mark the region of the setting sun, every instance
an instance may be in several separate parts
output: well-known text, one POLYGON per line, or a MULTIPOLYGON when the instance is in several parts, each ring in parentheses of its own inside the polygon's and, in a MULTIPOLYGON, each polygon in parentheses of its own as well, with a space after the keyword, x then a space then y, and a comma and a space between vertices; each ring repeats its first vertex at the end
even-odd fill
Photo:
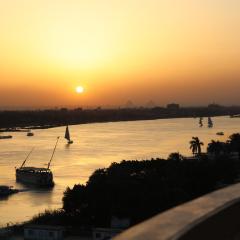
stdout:
POLYGON ((207 1, 181 0, 172 1, 166 0, 159 1, 153 0, 133 1, 126 0, 118 1, 105 0, 79 1, 18 0, 6 1, 0 0, 0 67, 0 108, 34 108, 62 106, 72 106, 76 104, 81 104, 87 106, 123 106, 129 99, 136 105, 143 106, 152 99, 158 105, 165 105, 171 102, 177 102, 183 105, 205 105, 213 101, 221 104, 232 105, 239 104, 240 72, 239 68, 240 56, 240 17, 239 13, 240 1, 235 0, 207 1), (197 90, 197 94, 187 94, 197 90))
POLYGON ((76 88, 76 92, 79 94, 83 93, 84 92, 84 88, 81 86, 77 86, 76 88))

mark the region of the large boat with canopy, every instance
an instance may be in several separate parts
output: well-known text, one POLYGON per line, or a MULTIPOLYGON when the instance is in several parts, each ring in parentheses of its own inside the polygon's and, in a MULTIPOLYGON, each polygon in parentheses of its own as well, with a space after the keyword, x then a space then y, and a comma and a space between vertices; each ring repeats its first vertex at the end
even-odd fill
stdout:
POLYGON ((16 181, 27 184, 30 184, 41 187, 52 187, 54 186, 53 175, 50 166, 56 150, 59 138, 60 137, 58 137, 51 156, 50 160, 49 160, 47 168, 41 168, 29 166, 25 166, 27 160, 30 156, 34 149, 32 149, 25 159, 22 164, 19 168, 16 168, 16 181))

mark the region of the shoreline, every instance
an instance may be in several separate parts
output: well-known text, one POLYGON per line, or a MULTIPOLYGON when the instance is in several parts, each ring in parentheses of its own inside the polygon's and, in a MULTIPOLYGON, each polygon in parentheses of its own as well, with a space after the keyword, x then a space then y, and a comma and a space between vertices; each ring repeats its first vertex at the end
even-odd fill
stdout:
MULTIPOLYGON (((62 125, 53 125, 45 126, 47 125, 37 126, 30 126, 18 127, 14 126, 9 128, 0 128, 0 133, 9 132, 27 132, 30 130, 44 129, 48 129, 60 127, 67 126, 64 124, 60 124, 62 125)), ((141 119, 125 120, 107 121, 102 121, 86 122, 82 123, 82 122, 79 123, 69 124, 69 126, 90 124, 101 123, 110 123, 125 122, 129 122, 148 121, 160 120, 169 119, 173 119, 192 118, 198 118, 196 117, 187 116, 187 117, 182 116, 180 117, 166 117, 150 119, 141 119)), ((218 115, 214 116, 211 117, 219 117, 230 116, 228 115, 218 115)))
POLYGON ((233 118, 238 115, 240 111, 240 107, 230 108, 232 107, 212 109, 207 107, 205 108, 188 108, 170 109, 157 107, 150 109, 141 108, 139 109, 106 109, 84 110, 80 109, 74 110, 70 110, 66 109, 58 110, 30 111, 0 111, 0 132, 27 132, 32 129, 47 129, 69 125, 75 125, 97 123, 124 122, 129 121, 142 121, 166 119, 187 118, 212 117, 228 116, 233 118))

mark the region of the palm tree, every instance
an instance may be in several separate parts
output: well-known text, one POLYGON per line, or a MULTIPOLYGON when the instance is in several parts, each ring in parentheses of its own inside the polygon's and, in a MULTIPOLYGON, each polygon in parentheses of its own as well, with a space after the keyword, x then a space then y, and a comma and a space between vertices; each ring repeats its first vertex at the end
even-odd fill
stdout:
POLYGON ((192 151, 193 155, 200 155, 201 153, 201 146, 205 145, 204 144, 204 143, 200 141, 198 137, 192 137, 192 140, 190 142, 190 148, 192 151))

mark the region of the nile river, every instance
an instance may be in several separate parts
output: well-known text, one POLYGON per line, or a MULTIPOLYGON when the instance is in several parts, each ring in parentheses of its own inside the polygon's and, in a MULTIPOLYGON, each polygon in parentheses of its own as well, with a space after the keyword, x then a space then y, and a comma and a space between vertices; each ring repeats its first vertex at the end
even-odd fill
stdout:
POLYGON ((111 123, 100 123, 70 126, 70 130, 74 144, 67 146, 64 137, 65 127, 61 127, 34 131, 35 137, 27 137, 25 133, 12 133, 14 139, 0 140, 0 185, 9 185, 19 188, 26 188, 25 186, 15 183, 15 167, 20 165, 32 147, 36 148, 26 165, 31 166, 45 167, 48 162, 52 152, 57 136, 61 136, 52 165, 52 169, 54 176, 55 186, 52 190, 48 190, 29 188, 24 192, 13 195, 6 199, 0 200, 0 225, 4 225, 10 223, 20 222, 29 219, 34 215, 47 209, 52 209, 59 208, 63 205, 61 201, 63 193, 67 186, 71 187, 77 183, 85 183, 92 172, 98 168, 107 167, 113 162, 118 162, 124 159, 129 160, 136 159, 140 160, 155 157, 167 157, 169 153, 178 151, 183 154, 190 155, 189 142, 192 136, 198 136, 205 144, 205 149, 208 142, 213 139, 225 140, 231 133, 240 132, 240 118, 218 117, 213 118, 214 126, 212 129, 207 128, 207 119, 204 119, 204 128, 199 128, 198 123, 198 119, 170 119, 147 121, 119 122, 111 123), (226 136, 216 136, 217 131, 224 131, 226 136))

